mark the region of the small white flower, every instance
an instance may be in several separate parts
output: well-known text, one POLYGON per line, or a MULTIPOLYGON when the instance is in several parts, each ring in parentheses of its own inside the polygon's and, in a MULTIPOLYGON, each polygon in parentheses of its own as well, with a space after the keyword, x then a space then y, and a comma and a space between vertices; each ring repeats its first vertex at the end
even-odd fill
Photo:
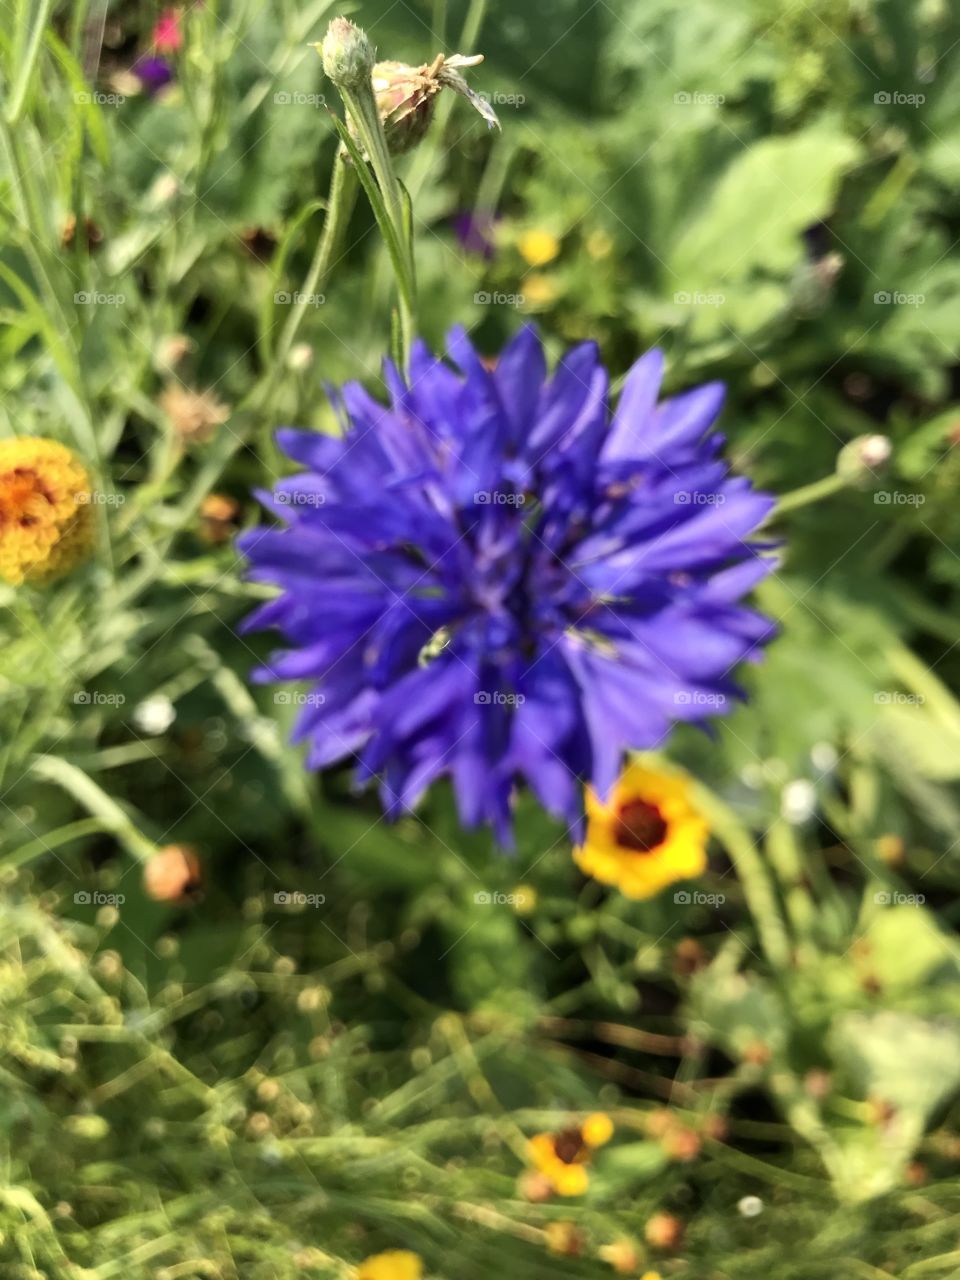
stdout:
POLYGON ((743 1217, 750 1218, 756 1217, 762 1212, 764 1207, 763 1202, 760 1198, 754 1195, 748 1195, 741 1198, 738 1202, 737 1207, 738 1211, 743 1217))
POLYGON ((146 699, 135 708, 133 716, 134 722, 138 728, 147 734, 156 736, 165 733, 176 719, 176 710, 170 699, 164 695, 157 695, 146 699))
POLYGON ((791 824, 798 825, 808 821, 814 814, 816 807, 816 792, 812 783, 805 779, 795 779, 785 786, 781 794, 781 814, 791 824))

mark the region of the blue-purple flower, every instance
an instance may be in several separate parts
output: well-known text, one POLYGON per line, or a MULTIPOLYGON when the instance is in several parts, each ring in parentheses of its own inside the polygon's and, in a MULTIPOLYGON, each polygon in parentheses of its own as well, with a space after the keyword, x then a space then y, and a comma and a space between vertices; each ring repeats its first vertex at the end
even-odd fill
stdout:
POLYGON ((131 69, 140 81, 143 92, 152 97, 158 94, 169 85, 173 78, 174 73, 170 65, 163 57, 152 54, 145 54, 136 60, 131 69))
POLYGON ((251 532, 240 541, 254 579, 278 585, 281 593, 249 618, 248 627, 277 627, 287 645, 256 678, 311 682, 294 732, 314 769, 355 757, 361 781, 377 777, 389 816, 411 808, 434 779, 449 774, 464 825, 492 824, 501 842, 510 843, 515 788, 525 781, 548 810, 580 829, 584 780, 605 796, 619 775, 625 751, 659 745, 675 720, 700 721, 728 709, 739 693, 730 672, 771 636, 772 624, 739 601, 774 566, 767 547, 746 541, 771 510, 773 499, 730 473, 719 455, 724 438, 710 430, 721 408, 724 388, 716 382, 657 403, 664 359, 654 350, 633 365, 611 416, 608 376, 593 342, 569 350, 550 377, 537 332, 528 327, 514 337, 491 372, 461 329, 451 333, 448 349, 456 370, 416 343, 408 381, 387 364, 388 408, 353 382, 336 399, 345 429, 342 438, 287 428, 277 434, 282 449, 307 469, 261 498, 284 524, 251 532))

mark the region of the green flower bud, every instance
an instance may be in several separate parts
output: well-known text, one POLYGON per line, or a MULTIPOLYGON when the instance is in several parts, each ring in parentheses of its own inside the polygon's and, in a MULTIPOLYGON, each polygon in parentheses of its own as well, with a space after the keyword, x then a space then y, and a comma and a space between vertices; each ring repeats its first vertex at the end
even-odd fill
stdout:
POLYGON ((375 49, 364 32, 347 18, 339 17, 331 21, 322 44, 315 46, 321 54, 325 74, 338 86, 348 90, 361 88, 369 84, 375 61, 375 49))
POLYGON ((841 478, 857 486, 867 486, 877 478, 877 474, 889 460, 892 449, 890 439, 880 434, 859 436, 845 445, 838 456, 836 471, 841 478))
POLYGON ((446 87, 467 99, 483 117, 491 128, 500 128, 497 116, 487 101, 471 89, 459 69, 471 67, 483 61, 482 55, 467 58, 459 54, 449 58, 439 54, 432 63, 416 67, 394 61, 379 62, 373 69, 373 87, 388 146, 392 154, 403 154, 419 143, 426 133, 432 120, 437 95, 446 87))

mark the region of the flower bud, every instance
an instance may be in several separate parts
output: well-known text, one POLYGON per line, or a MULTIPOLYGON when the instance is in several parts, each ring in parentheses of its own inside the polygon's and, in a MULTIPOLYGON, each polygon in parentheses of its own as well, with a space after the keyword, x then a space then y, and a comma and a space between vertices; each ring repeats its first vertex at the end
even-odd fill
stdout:
POLYGON ((321 46, 316 46, 321 55, 325 74, 339 87, 358 89, 369 83, 375 60, 375 49, 364 32, 347 18, 339 17, 331 21, 321 46))
POLYGON ((416 67, 394 61, 379 62, 373 69, 373 86, 389 149, 395 155, 403 154, 419 143, 427 131, 432 120, 437 96, 443 88, 449 88, 467 99, 483 117, 491 128, 500 126, 497 116, 487 101, 469 87, 459 70, 477 65, 483 60, 481 54, 470 58, 459 55, 448 58, 441 54, 432 63, 416 67))
POLYGON ((889 459, 892 451, 891 441, 886 436, 876 434, 860 436, 851 441, 841 450, 837 462, 837 475, 853 484, 868 484, 875 477, 875 473, 885 465, 889 459))

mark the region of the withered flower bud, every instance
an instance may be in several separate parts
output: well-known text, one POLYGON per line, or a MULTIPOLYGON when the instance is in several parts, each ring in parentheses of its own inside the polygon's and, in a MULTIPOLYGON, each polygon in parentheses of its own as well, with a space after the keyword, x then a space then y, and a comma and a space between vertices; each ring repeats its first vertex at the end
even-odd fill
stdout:
POLYGON ((439 53, 432 63, 415 67, 396 61, 378 62, 373 69, 373 87, 389 150, 396 155, 407 152, 424 138, 432 120, 437 96, 444 88, 449 88, 468 100, 487 122, 489 128, 500 128, 499 120, 489 103, 469 87, 460 70, 477 65, 483 61, 482 55, 467 57, 458 54, 448 58, 439 53))

